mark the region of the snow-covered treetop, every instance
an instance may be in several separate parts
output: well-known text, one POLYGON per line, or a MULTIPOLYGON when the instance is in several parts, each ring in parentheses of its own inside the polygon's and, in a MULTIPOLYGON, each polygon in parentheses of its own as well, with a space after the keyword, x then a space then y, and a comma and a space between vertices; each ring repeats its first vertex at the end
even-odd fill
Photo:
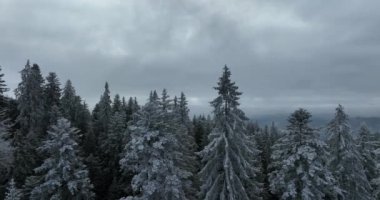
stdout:
POLYGON ((230 70, 226 65, 223 69, 223 73, 221 77, 219 79, 218 86, 214 88, 218 91, 218 97, 211 102, 211 104, 214 108, 214 113, 217 115, 229 115, 231 110, 236 110, 237 108, 240 104, 238 101, 239 100, 242 93, 238 91, 238 86, 235 85, 235 82, 232 82, 230 78, 231 74, 230 70))

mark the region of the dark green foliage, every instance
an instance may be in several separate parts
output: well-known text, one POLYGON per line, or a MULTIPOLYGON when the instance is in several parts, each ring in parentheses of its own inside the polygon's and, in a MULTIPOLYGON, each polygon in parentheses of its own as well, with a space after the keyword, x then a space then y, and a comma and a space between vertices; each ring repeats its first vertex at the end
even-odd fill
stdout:
POLYGON ((213 127, 213 123, 210 117, 206 118, 205 116, 201 115, 199 116, 194 116, 192 121, 193 127, 193 132, 196 144, 197 144, 197 152, 201 151, 208 142, 208 136, 210 133, 213 127))
POLYGON ((258 150, 260 151, 259 156, 260 154, 261 170, 260 176, 263 184, 263 188, 262 195, 263 199, 266 200, 274 199, 276 197, 271 193, 270 188, 269 174, 273 171, 270 166, 271 164, 272 147, 277 139, 277 128, 276 128, 273 123, 270 129, 268 126, 265 126, 264 129, 258 131, 254 129, 255 131, 255 138, 258 150))
POLYGON ((5 80, 3 80, 4 75, 2 72, 1 74, 2 68, 0 65, 0 109, 4 109, 7 105, 7 100, 4 95, 4 93, 8 91, 9 89, 5 83, 5 80))
POLYGON ((7 85, 6 85, 4 79, 3 81, 4 74, 1 73, 1 67, 0 65, 0 199, 5 199, 4 192, 5 194, 6 184, 9 182, 11 170, 10 159, 8 158, 12 157, 9 155, 11 151, 7 147, 9 146, 8 142, 3 141, 10 136, 9 132, 11 131, 10 128, 9 123, 10 125, 9 117, 8 112, 9 114, 9 99, 4 97, 4 93, 8 91, 7 85), (6 147, 2 146, 1 145, 7 145, 6 147))
POLYGON ((46 78, 47 83, 44 87, 44 102, 45 111, 44 118, 44 127, 43 131, 46 131, 49 126, 56 123, 61 114, 59 109, 60 105, 60 100, 61 92, 59 79, 55 73, 51 72, 46 78))
POLYGON ((39 66, 35 64, 31 67, 28 61, 25 67, 21 72, 21 82, 16 90, 16 96, 18 103, 18 108, 19 114, 16 121, 19 129, 12 134, 14 134, 12 144, 15 149, 14 156, 14 164, 13 175, 18 186, 20 186, 24 181, 26 177, 32 174, 33 170, 42 159, 35 150, 42 140, 47 135, 43 131, 44 121, 44 106, 43 95, 44 97, 43 86, 44 80, 41 74, 39 66))

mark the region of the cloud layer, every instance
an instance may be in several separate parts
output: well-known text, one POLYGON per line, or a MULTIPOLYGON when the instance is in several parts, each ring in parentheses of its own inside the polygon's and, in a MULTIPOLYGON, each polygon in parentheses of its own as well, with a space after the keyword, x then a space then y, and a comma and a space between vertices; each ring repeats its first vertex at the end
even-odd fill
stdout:
POLYGON ((198 113, 208 109, 208 103, 216 94, 213 88, 224 64, 231 68, 233 77, 244 94, 242 98, 242 106, 251 114, 288 112, 298 107, 305 107, 317 112, 324 112, 333 108, 339 103, 343 104, 355 114, 368 115, 376 115, 380 110, 379 68, 380 28, 380 2, 375 0, 363 1, 352 0, 342 1, 334 0, 327 3, 323 1, 263 1, 241 0, 236 1, 218 0, 180 1, 172 0, 160 1, 138 0, 122 1, 78 0, 58 1, 38 0, 34 1, 16 0, 0 0, 0 63, 3 67, 8 85, 14 89, 19 81, 19 73, 27 59, 39 64, 46 75, 49 70, 57 72, 62 81, 70 78, 80 94, 91 104, 97 102, 105 81, 109 81, 112 92, 127 96, 137 96, 143 102, 151 89, 167 88, 172 95, 184 91, 189 98, 193 110, 198 113))

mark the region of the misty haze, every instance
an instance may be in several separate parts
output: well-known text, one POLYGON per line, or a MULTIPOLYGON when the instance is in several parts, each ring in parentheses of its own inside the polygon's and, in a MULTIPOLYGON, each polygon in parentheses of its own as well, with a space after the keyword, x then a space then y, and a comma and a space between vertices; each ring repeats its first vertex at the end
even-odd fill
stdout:
POLYGON ((84 0, 46 1, 0 0, 0 199, 11 200, 72 200, 114 200, 333 200, 380 200, 380 91, 379 87, 380 61, 380 2, 374 0, 318 1, 201 0, 197 1, 153 0, 84 0))

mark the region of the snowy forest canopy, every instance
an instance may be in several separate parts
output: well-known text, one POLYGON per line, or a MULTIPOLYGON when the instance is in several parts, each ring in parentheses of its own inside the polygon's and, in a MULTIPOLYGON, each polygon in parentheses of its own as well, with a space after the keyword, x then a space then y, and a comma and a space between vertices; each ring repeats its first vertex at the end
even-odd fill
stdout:
POLYGON ((184 93, 172 97, 165 89, 161 91, 151 90, 147 102, 142 105, 133 97, 128 98, 117 95, 111 98, 109 84, 105 83, 104 92, 91 112, 85 102, 76 92, 70 80, 62 86, 57 74, 51 72, 44 78, 37 63, 32 65, 28 62, 20 72, 21 80, 15 92, 15 99, 4 95, 9 90, 1 73, 0 78, 0 199, 14 200, 25 199, 71 199, 190 200, 203 199, 208 200, 293 199, 318 200, 322 199, 355 200, 380 200, 380 133, 372 131, 363 123, 355 135, 351 129, 349 116, 345 112, 342 105, 337 105, 335 115, 324 128, 315 128, 310 125, 312 114, 303 108, 298 109, 289 115, 286 129, 279 129, 274 121, 270 126, 260 127, 258 123, 251 122, 240 108, 239 99, 242 94, 231 78, 231 73, 228 67, 224 67, 215 87, 218 95, 210 102, 213 111, 210 115, 189 117, 188 103, 184 93))

